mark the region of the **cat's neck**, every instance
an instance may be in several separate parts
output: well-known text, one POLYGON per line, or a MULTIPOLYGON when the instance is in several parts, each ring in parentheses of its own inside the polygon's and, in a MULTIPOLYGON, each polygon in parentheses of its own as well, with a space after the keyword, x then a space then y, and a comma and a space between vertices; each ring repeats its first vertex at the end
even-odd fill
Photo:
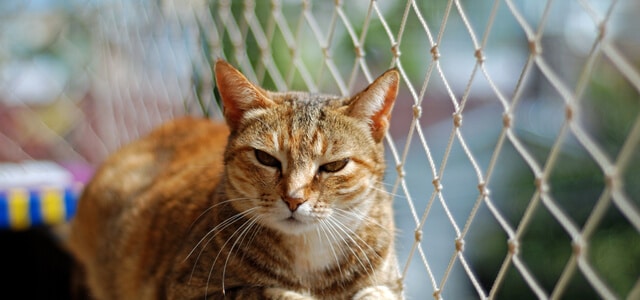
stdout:
POLYGON ((347 255, 348 238, 344 232, 332 232, 326 229, 324 230, 311 231, 296 235, 286 235, 287 241, 286 246, 297 250, 291 252, 292 269, 299 274, 305 274, 333 269, 336 265, 340 265, 347 255))

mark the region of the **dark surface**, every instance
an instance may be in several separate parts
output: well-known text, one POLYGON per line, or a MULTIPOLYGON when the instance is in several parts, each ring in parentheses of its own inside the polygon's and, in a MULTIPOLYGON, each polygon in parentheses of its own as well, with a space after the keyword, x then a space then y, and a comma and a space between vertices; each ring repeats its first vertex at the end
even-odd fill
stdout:
POLYGON ((61 247, 47 228, 36 228, 23 231, 0 230, 0 299, 72 299, 70 286, 73 262, 71 257, 61 247))

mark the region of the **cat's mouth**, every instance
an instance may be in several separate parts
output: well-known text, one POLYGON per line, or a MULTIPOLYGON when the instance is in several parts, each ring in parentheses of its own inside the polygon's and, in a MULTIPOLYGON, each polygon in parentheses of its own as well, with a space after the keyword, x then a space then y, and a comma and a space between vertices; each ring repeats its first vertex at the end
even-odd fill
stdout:
POLYGON ((292 215, 290 216, 283 221, 290 224, 295 224, 302 223, 301 221, 297 219, 294 215, 292 215))
POLYGON ((284 232, 291 234, 299 234, 305 232, 310 229, 310 224, 299 218, 293 215, 281 220, 280 227, 284 232))
POLYGON ((307 216, 295 212, 293 213, 289 213, 286 215, 282 215, 278 218, 273 220, 270 225, 283 232, 283 233, 296 235, 304 233, 315 228, 315 222, 307 216))

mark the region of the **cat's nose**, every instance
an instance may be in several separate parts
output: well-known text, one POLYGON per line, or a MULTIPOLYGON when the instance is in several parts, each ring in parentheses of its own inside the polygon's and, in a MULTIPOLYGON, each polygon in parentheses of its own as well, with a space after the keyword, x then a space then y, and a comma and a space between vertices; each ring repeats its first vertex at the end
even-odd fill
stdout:
POLYGON ((306 201, 304 198, 295 198, 286 196, 282 198, 283 200, 287 205, 290 211, 293 212, 302 204, 306 201))

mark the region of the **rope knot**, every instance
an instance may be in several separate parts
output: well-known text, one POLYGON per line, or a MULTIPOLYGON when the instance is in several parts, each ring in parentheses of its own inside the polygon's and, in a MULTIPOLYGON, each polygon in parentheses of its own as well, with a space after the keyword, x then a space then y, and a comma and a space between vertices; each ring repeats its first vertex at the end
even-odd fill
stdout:
POLYGON ((568 103, 565 107, 565 118, 567 121, 571 121, 573 119, 574 113, 574 108, 569 104, 568 103))
POLYGON ((455 128, 457 128, 461 127, 462 123, 462 115, 458 112, 457 112, 453 114, 453 119, 455 128))
POLYGON ((620 182, 617 171, 616 171, 615 167, 611 167, 609 170, 605 171, 605 185, 610 188, 613 189, 617 188, 617 186, 620 182))
POLYGON ((478 49, 476 49, 474 55, 476 58, 478 63, 483 64, 485 60, 485 57, 482 49, 480 48, 478 49))
POLYGON ((430 50, 430 52, 432 55, 433 60, 436 61, 440 58, 440 54, 439 51, 438 46, 436 43, 430 50))
POLYGON ((355 47, 355 53, 357 58, 361 58, 365 56, 365 52, 362 47, 358 45, 358 46, 355 47))
POLYGON ((542 49, 538 41, 534 40, 529 40, 528 45, 529 45, 529 49, 532 55, 537 56, 535 55, 539 55, 542 53, 542 49))
POLYGON ((432 182, 433 185, 436 191, 436 192, 440 192, 441 191, 443 187, 441 183, 440 184, 440 179, 436 177, 432 182))
POLYGON ((401 164, 396 165, 396 170, 398 174, 398 175, 400 178, 404 178, 405 177, 405 173, 403 169, 403 164, 399 163, 401 164))
POLYGON ((412 110, 413 108, 413 115, 415 119, 417 119, 421 117, 422 111, 421 107, 417 105, 413 105, 412 110))
POLYGON ((421 242, 422 240, 423 233, 422 232, 420 229, 416 229, 414 232, 414 237, 416 242, 421 242))
POLYGON ((281 6, 279 1, 271 1, 271 5, 272 13, 276 13, 280 8, 281 6))
POLYGON ((503 116, 503 127, 506 128, 510 128, 512 125, 512 116, 508 113, 504 113, 503 116))
POLYGON ((539 177, 537 177, 534 181, 534 183, 538 191, 539 191, 542 193, 546 193, 549 191, 549 187, 548 185, 543 178, 539 177))
POLYGON ((399 45, 398 43, 394 43, 391 48, 391 51, 394 57, 395 58, 396 58, 400 57, 401 53, 400 48, 399 50, 399 45))
POLYGON ((519 244, 517 240, 509 239, 507 244, 508 246, 508 253, 513 255, 517 255, 519 251, 519 244))
POLYGON ((489 189, 486 187, 486 183, 483 182, 483 183, 478 184, 478 188, 480 193, 483 197, 488 197, 490 193, 489 189))
POLYGON ((457 252, 462 252, 464 251, 464 247, 465 243, 463 239, 461 238, 457 238, 455 241, 455 247, 457 252))
POLYGON ((323 56, 327 59, 331 57, 330 54, 329 49, 326 47, 322 47, 322 52, 323 56))
POLYGON ((577 257, 580 257, 584 252, 583 250, 584 246, 582 242, 578 239, 574 239, 571 243, 572 250, 573 254, 577 257))
POLYGON ((606 23, 605 22, 601 22, 598 27, 598 40, 600 40, 604 39, 605 36, 607 31, 606 23))

